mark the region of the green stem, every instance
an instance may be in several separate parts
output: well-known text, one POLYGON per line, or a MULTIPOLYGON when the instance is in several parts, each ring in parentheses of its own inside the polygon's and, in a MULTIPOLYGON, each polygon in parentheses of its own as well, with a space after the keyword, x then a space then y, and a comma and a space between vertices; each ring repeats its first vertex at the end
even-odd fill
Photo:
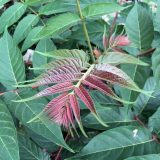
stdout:
POLYGON ((82 24, 83 28, 83 29, 85 36, 85 37, 87 41, 90 52, 90 56, 93 64, 94 62, 95 64, 95 58, 93 54, 92 46, 91 45, 90 40, 87 29, 85 22, 85 20, 82 14, 81 7, 80 6, 80 2, 79 1, 81 0, 76 0, 77 2, 77 7, 82 24))
MULTIPOLYGON (((36 11, 31 8, 32 7, 27 6, 30 11, 40 18, 40 20, 45 27, 46 25, 43 20, 42 20, 40 16, 36 11)), ((23 0, 20 0, 20 2, 25 3, 23 0)))

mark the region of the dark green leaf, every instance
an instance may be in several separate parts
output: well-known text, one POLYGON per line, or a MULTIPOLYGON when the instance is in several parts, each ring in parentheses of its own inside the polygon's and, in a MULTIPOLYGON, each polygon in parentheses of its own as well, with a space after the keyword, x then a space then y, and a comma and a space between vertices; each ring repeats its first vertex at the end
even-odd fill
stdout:
POLYGON ((31 96, 36 93, 32 90, 28 90, 24 89, 26 90, 19 93, 9 93, 5 95, 5 100, 8 105, 10 110, 24 125, 28 127, 35 132, 40 135, 54 143, 55 143, 58 145, 62 146, 67 149, 71 151, 72 151, 65 142, 63 138, 61 130, 59 126, 52 121, 46 118, 40 116, 36 117, 38 118, 36 122, 32 122, 28 123, 28 122, 40 113, 41 113, 47 103, 45 99, 40 99, 36 101, 25 102, 23 103, 12 102, 11 100, 21 100, 25 97, 31 96))
POLYGON ((152 68, 155 79, 158 85, 160 86, 160 48, 157 48, 155 52, 153 53, 152 58, 152 68))
MULTIPOLYGON (((143 88, 144 85, 146 80, 149 76, 151 71, 150 66, 145 66, 145 67, 137 65, 129 64, 122 65, 122 70, 124 70, 127 75, 129 75, 136 84, 141 88, 143 88)), ((132 102, 136 100, 136 99, 139 94, 138 92, 133 91, 122 88, 120 89, 122 90, 120 90, 122 98, 128 101, 132 101, 132 102)), ((148 59, 147 58, 143 58, 144 63, 145 61, 148 62, 148 59)))
POLYGON ((149 122, 148 125, 150 129, 158 135, 159 138, 160 136, 160 127, 159 123, 160 119, 160 108, 158 108, 158 110, 149 118, 149 122))
MULTIPOLYGON (((120 108, 111 106, 109 108, 107 105, 107 108, 102 108, 97 110, 98 115, 102 118, 103 122, 105 123, 111 128, 115 127, 120 126, 126 125, 133 124, 137 121, 134 120, 134 116, 133 113, 129 113, 129 115, 126 120, 125 116, 126 112, 124 107, 122 108, 121 106, 120 108)), ((91 113, 87 115, 83 120, 84 121, 83 123, 85 127, 90 128, 96 129, 99 130, 104 130, 107 128, 105 127, 104 127, 100 124, 99 123, 91 113)))
POLYGON ((18 133, 18 137, 20 152, 20 159, 23 160, 33 160, 31 159, 36 160, 50 160, 50 155, 45 152, 40 148, 31 140, 29 138, 23 131, 19 131, 18 133))
POLYGON ((76 156, 68 159, 66 160, 74 160, 72 159, 81 160, 104 160, 108 159, 115 160, 121 160, 125 158, 127 158, 134 155, 142 155, 146 154, 159 153, 160 148, 158 144, 152 137, 151 133, 145 128, 133 126, 129 126, 125 127, 124 126, 116 128, 115 128, 101 133, 93 138, 76 156))
POLYGON ((44 138, 44 137, 39 135, 39 134, 36 133, 32 130, 27 127, 25 129, 27 133, 36 144, 42 148, 44 148, 47 152, 51 153, 58 150, 59 147, 54 143, 46 138, 44 138))
POLYGON ((160 159, 160 155, 158 154, 151 154, 149 155, 139 156, 131 157, 124 160, 159 160, 160 159))
MULTIPOLYGON (((134 108, 135 114, 139 115, 140 114, 141 114, 147 105, 149 101, 149 100, 152 98, 141 93, 138 97, 135 104, 134 103, 134 108)), ((147 91, 152 91, 154 92, 156 85, 155 81, 153 77, 149 78, 148 78, 143 89, 147 91)))

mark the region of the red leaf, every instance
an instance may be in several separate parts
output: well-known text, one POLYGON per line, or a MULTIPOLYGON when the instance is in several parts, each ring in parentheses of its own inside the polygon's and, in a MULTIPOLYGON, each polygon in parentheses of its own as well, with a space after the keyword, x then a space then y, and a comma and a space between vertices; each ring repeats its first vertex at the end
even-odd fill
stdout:
POLYGON ((35 95, 36 98, 39 97, 51 95, 53 94, 65 92, 70 90, 74 88, 73 84, 69 82, 65 82, 63 83, 57 84, 53 86, 47 88, 35 95))
POLYGON ((109 42, 111 46, 126 46, 130 44, 131 43, 127 36, 119 36, 115 37, 111 37, 109 42))
POLYGON ((73 112, 75 117, 78 122, 80 121, 80 109, 76 96, 74 94, 70 94, 69 97, 70 106, 71 106, 73 112))
POLYGON ((139 89, 135 83, 133 81, 126 73, 114 66, 107 64, 99 64, 97 65, 96 65, 95 69, 92 73, 92 77, 93 76, 99 79, 105 80, 113 84, 117 84, 124 87, 135 90, 139 90, 139 89))
POLYGON ((55 98, 50 102, 47 105, 45 109, 45 110, 50 118, 55 122, 59 124, 59 125, 63 125, 64 127, 68 128, 71 123, 73 126, 73 121, 74 121, 72 112, 71 108, 68 103, 68 93, 65 93, 55 98))
POLYGON ((64 93, 58 96, 50 101, 45 108, 46 111, 49 111, 49 109, 55 106, 59 105, 59 103, 63 103, 63 102, 67 101, 68 97, 68 93, 66 93, 68 92, 64 93))
POLYGON ((104 83, 102 81, 90 76, 88 77, 84 80, 83 81, 82 83, 89 86, 102 92, 108 96, 112 97, 113 98, 118 98, 118 96, 114 93, 110 87, 109 87, 104 83))
POLYGON ((90 111, 96 113, 94 106, 94 104, 92 100, 92 99, 89 94, 81 84, 79 87, 75 87, 74 90, 75 92, 82 101, 88 108, 90 111))

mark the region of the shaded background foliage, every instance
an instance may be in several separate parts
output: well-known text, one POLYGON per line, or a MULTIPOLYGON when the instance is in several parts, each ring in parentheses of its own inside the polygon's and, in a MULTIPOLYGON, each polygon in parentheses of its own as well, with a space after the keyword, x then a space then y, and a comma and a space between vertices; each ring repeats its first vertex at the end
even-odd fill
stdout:
MULTIPOLYGON (((107 128, 102 126, 84 106, 81 102, 81 118, 88 138, 84 137, 78 129, 79 137, 72 138, 62 126, 62 128, 51 120, 39 116, 37 121, 28 122, 42 111, 46 105, 53 96, 46 97, 32 101, 15 103, 13 100, 19 100, 30 97, 45 87, 17 89, 16 85, 20 82, 32 79, 43 72, 42 70, 32 69, 29 67, 40 67, 53 60, 59 49, 82 49, 86 52, 90 52, 83 31, 81 21, 77 13, 76 0, 34 0, 18 1, 0 0, 0 85, 0 121, 0 159, 9 160, 28 160, 35 159, 42 160, 57 159, 55 158, 72 160, 73 159, 92 159, 107 160, 105 159, 120 160, 160 159, 160 147, 159 143, 160 131, 159 123, 160 117, 159 98, 160 92, 159 86, 160 74, 160 48, 159 50, 160 32, 160 1, 145 0, 141 3, 129 2, 119 5, 116 0, 81 0, 80 2, 83 13, 86 19, 86 24, 92 47, 99 51, 103 52, 104 48, 102 41, 104 30, 108 37, 111 29, 115 23, 113 30, 115 35, 120 35, 122 31, 126 33, 132 43, 128 46, 119 47, 129 55, 132 55, 149 64, 149 66, 142 66, 135 64, 125 64, 118 66, 136 82, 139 87, 152 92, 152 96, 150 97, 140 93, 119 87, 114 84, 114 89, 117 95, 124 100, 135 102, 134 104, 126 104, 120 103, 108 97, 102 93, 96 90, 91 90, 90 93, 95 102, 95 106, 99 115, 105 123, 110 126, 107 128), (45 56, 36 52, 47 53, 54 50, 55 55, 49 56, 45 56), (119 12, 118 17, 115 22, 115 12, 119 12)), ((113 56, 109 61, 114 61, 113 56)), ((64 57, 69 55, 63 54, 64 57)))

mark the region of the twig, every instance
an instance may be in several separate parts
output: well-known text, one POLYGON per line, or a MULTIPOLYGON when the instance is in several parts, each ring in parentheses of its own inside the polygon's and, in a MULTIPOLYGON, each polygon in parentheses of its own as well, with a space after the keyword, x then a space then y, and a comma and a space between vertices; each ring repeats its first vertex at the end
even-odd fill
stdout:
MULTIPOLYGON (((63 147, 60 147, 59 151, 58 152, 56 158, 55 156, 55 160, 58 160, 60 157, 63 147)), ((70 132, 68 132, 65 138, 65 141, 67 141, 70 135, 70 132)))
MULTIPOLYGON (((32 7, 27 6, 30 11, 39 17, 43 25, 46 26, 46 25, 43 20, 42 20, 40 16, 36 11, 31 8, 32 7)), ((19 0, 23 3, 25 3, 23 0, 19 0)))
POLYGON ((154 48, 150 49, 148 51, 144 52, 138 54, 137 57, 141 56, 145 56, 153 53, 156 49, 154 48))
MULTIPOLYGON (((135 121, 136 119, 138 123, 139 122, 140 125, 148 129, 148 127, 140 120, 138 116, 135 116, 135 121)), ((152 134, 152 139, 154 140, 158 143, 160 143, 160 142, 157 135, 153 133, 152 134)))
POLYGON ((82 24, 83 28, 83 29, 85 36, 85 37, 87 41, 90 52, 90 56, 91 56, 92 63, 95 63, 95 59, 92 48, 90 41, 90 40, 87 29, 85 22, 85 20, 82 14, 82 13, 79 0, 75 0, 77 1, 77 7, 82 24))

